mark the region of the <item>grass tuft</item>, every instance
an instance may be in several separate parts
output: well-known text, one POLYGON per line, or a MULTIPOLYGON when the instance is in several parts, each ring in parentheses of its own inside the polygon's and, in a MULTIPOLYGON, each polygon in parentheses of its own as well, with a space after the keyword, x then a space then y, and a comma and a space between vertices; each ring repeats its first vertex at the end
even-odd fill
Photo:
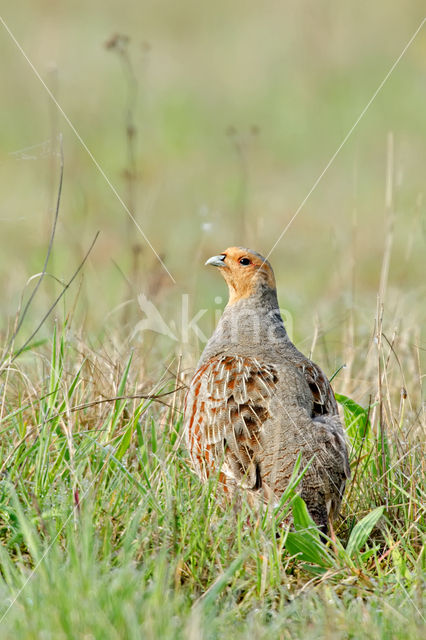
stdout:
POLYGON ((413 427, 407 415, 387 425, 385 446, 387 493, 383 481, 383 444, 373 403, 364 409, 347 395, 336 396, 343 409, 350 445, 352 474, 337 531, 337 540, 324 543, 296 490, 303 470, 297 465, 288 491, 275 512, 253 512, 242 496, 237 505, 225 503, 215 480, 202 487, 189 468, 182 442, 182 389, 174 393, 177 381, 166 373, 155 383, 145 378, 145 369, 136 352, 118 360, 98 352, 73 337, 68 327, 54 326, 49 349, 42 344, 8 368, 3 387, 0 503, 1 637, 44 637, 46 630, 56 638, 79 637, 127 638, 248 637, 417 638, 424 633, 424 490, 420 473, 423 462, 422 443, 412 436, 413 427), (291 509, 294 523, 291 529, 280 524, 291 509))

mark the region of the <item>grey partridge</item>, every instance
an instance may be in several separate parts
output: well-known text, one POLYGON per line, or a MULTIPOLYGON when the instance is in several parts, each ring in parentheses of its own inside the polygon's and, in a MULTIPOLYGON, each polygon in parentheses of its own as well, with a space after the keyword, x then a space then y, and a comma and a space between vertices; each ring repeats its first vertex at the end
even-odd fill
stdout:
POLYGON ((229 287, 229 301, 211 338, 207 343, 189 387, 185 403, 185 419, 186 441, 194 470, 204 482, 211 474, 219 473, 219 482, 232 494, 238 486, 263 500, 277 502, 288 484, 297 458, 301 454, 303 466, 308 468, 298 488, 313 519, 324 533, 338 514, 346 482, 350 475, 346 442, 334 394, 327 378, 319 367, 300 352, 289 339, 279 310, 274 273, 268 261, 254 251, 238 247, 232 247, 208 260, 206 264, 218 267, 229 287))

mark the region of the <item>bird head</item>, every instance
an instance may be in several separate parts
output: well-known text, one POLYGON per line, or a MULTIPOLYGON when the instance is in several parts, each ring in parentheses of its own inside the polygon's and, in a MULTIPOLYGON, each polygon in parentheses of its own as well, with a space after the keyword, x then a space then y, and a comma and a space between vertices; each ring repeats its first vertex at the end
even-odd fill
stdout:
POLYGON ((274 274, 270 263, 262 256, 256 252, 249 249, 238 247, 230 247, 220 254, 212 257, 207 260, 205 264, 218 267, 228 285, 229 291, 229 304, 232 304, 243 298, 248 298, 258 293, 266 288, 275 291, 276 286, 274 274))

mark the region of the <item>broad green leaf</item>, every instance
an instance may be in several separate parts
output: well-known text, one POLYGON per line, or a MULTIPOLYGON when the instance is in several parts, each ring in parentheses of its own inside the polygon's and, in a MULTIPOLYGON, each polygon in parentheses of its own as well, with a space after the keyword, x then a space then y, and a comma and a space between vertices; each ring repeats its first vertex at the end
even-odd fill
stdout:
POLYGON ((278 520, 284 518, 289 510, 289 506, 285 504, 294 496, 297 487, 305 474, 311 463, 311 459, 301 471, 302 457, 300 453, 294 465, 291 477, 284 492, 281 497, 279 503, 274 510, 274 515, 278 520))
POLYGON ((292 504, 293 520, 296 530, 303 530, 310 529, 319 537, 318 529, 315 523, 311 517, 308 511, 305 501, 297 494, 292 500, 292 504))
MULTIPOLYGON (((336 399, 343 408, 346 432, 352 444, 349 454, 350 460, 358 458, 363 450, 365 452, 371 451, 373 445, 372 440, 371 426, 369 418, 369 411, 363 408, 350 398, 341 394, 335 394, 336 399)), ((375 472, 372 461, 368 463, 372 473, 375 472)))
POLYGON ((361 521, 356 524, 351 533, 346 549, 347 554, 351 557, 363 547, 377 522, 383 514, 384 506, 382 506, 375 509, 365 516, 361 521))
POLYGON ((309 532, 304 532, 298 531, 296 532, 288 532, 285 542, 285 546, 288 552, 292 555, 298 555, 301 560, 317 565, 324 568, 330 565, 330 559, 324 545, 319 542, 314 535, 309 532))
POLYGON ((115 459, 121 460, 125 454, 130 445, 133 431, 134 422, 132 421, 128 426, 125 431, 121 438, 117 449, 115 453, 115 459))
POLYGON ((346 430, 349 437, 355 442, 365 438, 369 433, 371 425, 368 416, 368 411, 359 405, 352 399, 344 395, 336 393, 335 396, 338 403, 342 406, 344 413, 346 430))

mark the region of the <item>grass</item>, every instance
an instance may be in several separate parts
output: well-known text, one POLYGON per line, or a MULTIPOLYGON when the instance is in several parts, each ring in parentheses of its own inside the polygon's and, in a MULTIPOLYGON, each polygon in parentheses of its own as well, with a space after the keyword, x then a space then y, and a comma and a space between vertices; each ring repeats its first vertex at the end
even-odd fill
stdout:
POLYGON ((4 62, 0 139, 0 231, 1 343, 0 390, 0 638, 14 638, 168 638, 412 639, 425 637, 425 537, 424 304, 424 139, 423 28, 271 256, 286 320, 296 345, 318 362, 333 381, 348 435, 352 473, 336 528, 337 540, 323 544, 296 492, 300 469, 277 512, 255 514, 242 498, 234 505, 225 502, 214 480, 203 487, 191 471, 181 437, 184 388, 202 346, 194 332, 182 336, 183 316, 207 308, 198 325, 208 337, 224 304, 224 287, 216 275, 201 271, 204 259, 235 243, 268 252, 425 15, 422 1, 359 4, 291 0, 265 8, 254 1, 212 4, 159 2, 75 2, 66 7, 32 1, 9 6, 3 17, 178 282, 171 283, 80 144, 47 98, 45 91, 5 31, 0 31, 0 48, 4 62), (176 340, 144 330, 139 293, 155 304, 176 340), (58 179, 58 134, 63 138, 64 180, 52 250, 46 260, 58 179), (289 531, 279 525, 283 515, 292 511, 295 527, 289 531), (83 265, 83 259, 99 229, 100 235, 83 265))
MULTIPOLYGON (((166 371, 154 384, 147 382, 142 362, 134 352, 118 359, 93 350, 72 335, 71 326, 54 327, 49 353, 45 345, 26 353, 3 373, 2 432, 0 499, 1 529, 1 638, 65 638, 76 637, 113 638, 302 638, 421 638, 424 633, 424 536, 425 488, 421 478, 425 452, 419 437, 421 425, 402 399, 382 438, 375 407, 363 408, 345 395, 339 394, 351 447, 352 478, 337 528, 338 542, 322 543, 297 493, 290 489, 275 513, 253 513, 244 501, 231 506, 224 501, 214 481, 203 487, 191 472, 182 443, 182 390, 176 392, 177 378, 166 371), (283 530, 279 525, 282 514, 293 509, 295 530, 283 530)), ((388 364, 385 370, 381 415, 385 416, 393 372, 388 364)), ((302 470, 295 469, 294 490, 302 470)))

